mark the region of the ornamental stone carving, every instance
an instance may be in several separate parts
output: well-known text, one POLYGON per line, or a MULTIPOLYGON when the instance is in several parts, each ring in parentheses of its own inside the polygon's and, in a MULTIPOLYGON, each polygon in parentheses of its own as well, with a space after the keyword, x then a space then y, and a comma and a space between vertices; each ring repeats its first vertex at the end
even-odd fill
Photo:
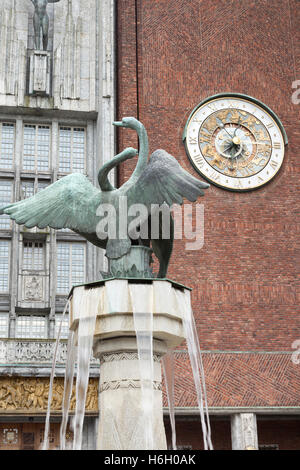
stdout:
MULTIPOLYGON (((45 412, 47 411, 49 387, 49 378, 32 378, 0 377, 0 413, 3 412, 45 412)), ((98 379, 90 379, 87 393, 86 404, 86 411, 91 412, 98 412, 98 379)), ((62 404, 64 389, 64 379, 56 378, 53 385, 53 396, 51 404, 51 411, 61 412, 62 404)), ((76 393, 74 385, 70 406, 70 410, 74 410, 76 403, 76 393)))
POLYGON ((24 300, 29 301, 42 301, 44 296, 43 295, 43 280, 41 277, 37 276, 28 276, 24 277, 24 300))

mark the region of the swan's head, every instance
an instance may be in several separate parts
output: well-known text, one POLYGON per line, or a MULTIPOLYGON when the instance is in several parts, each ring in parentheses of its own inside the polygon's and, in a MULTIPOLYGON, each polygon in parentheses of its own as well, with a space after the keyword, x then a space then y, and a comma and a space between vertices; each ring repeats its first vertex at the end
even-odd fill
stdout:
POLYGON ((138 155, 138 150, 134 148, 130 147, 128 147, 119 155, 122 156, 122 161, 123 159, 126 160, 132 158, 137 155, 138 155))
POLYGON ((117 121, 113 122, 113 125, 119 127, 123 127, 128 128, 135 129, 135 130, 141 126, 141 124, 136 118, 132 117, 125 117, 121 120, 123 121, 117 121))

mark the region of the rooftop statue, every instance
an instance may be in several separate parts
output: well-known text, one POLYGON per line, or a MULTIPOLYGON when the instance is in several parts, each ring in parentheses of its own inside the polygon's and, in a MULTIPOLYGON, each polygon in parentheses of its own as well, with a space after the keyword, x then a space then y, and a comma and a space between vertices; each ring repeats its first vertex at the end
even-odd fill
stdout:
POLYGON ((49 19, 47 12, 47 7, 48 3, 56 3, 61 0, 31 0, 35 8, 34 13, 33 21, 34 29, 35 48, 38 50, 42 49, 40 44, 41 40, 40 36, 42 30, 43 46, 43 50, 46 51, 47 49, 48 41, 49 19))
POLYGON ((183 197, 192 202, 204 194, 203 190, 209 187, 208 183, 202 182, 191 175, 181 167, 175 158, 163 150, 154 150, 148 162, 148 140, 146 130, 142 123, 132 117, 125 117, 122 121, 112 123, 116 126, 134 129, 137 133, 139 138, 139 152, 132 148, 127 148, 119 154, 102 166, 98 174, 99 189, 92 184, 87 177, 79 173, 71 174, 57 181, 35 195, 24 200, 6 206, 0 210, 0 214, 6 213, 19 224, 25 224, 27 228, 38 227, 42 229, 48 226, 55 229, 68 228, 79 234, 98 247, 106 249, 106 255, 108 259, 117 259, 128 253, 133 245, 138 244, 148 246, 152 243, 152 248, 160 263, 158 277, 162 278, 166 277, 169 262, 172 251, 174 235, 174 226, 172 216, 170 211, 171 234, 168 239, 159 238, 151 239, 151 229, 147 239, 133 239, 128 230, 123 237, 99 237, 98 225, 101 219, 98 208, 108 203, 114 207, 118 224, 129 221, 128 214, 120 210, 120 198, 126 198, 128 208, 135 204, 143 204, 146 208, 146 220, 139 224, 151 222, 151 210, 153 204, 160 205, 165 204, 170 207, 174 204, 183 204, 183 197), (108 181, 108 173, 120 163, 139 154, 137 164, 129 180, 117 189, 108 181))

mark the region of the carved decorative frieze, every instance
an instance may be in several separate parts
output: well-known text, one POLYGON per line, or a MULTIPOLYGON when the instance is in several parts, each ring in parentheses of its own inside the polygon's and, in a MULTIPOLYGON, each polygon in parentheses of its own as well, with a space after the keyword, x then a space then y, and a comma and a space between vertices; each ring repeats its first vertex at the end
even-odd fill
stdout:
MULTIPOLYGON (((0 377, 0 412, 24 412, 28 411, 35 412, 47 411, 49 387, 49 378, 40 378, 0 377)), ((98 408, 98 379, 90 379, 87 393, 86 404, 86 411, 93 412, 97 412, 98 408)), ((64 379, 56 378, 53 385, 53 396, 51 404, 51 411, 61 411, 64 389, 64 379)), ((73 391, 71 399, 70 410, 74 410, 76 403, 76 395, 75 386, 73 386, 73 391)))
MULTIPOLYGON (((55 344, 55 340, 17 340, 9 339, 7 340, 0 340, 0 364, 4 365, 15 364, 26 364, 30 363, 33 367, 36 364, 40 365, 44 364, 47 365, 52 364, 54 354, 55 344)), ((67 343, 60 340, 57 353, 57 364, 63 364, 66 362, 67 350, 67 343)), ((97 359, 91 358, 91 364, 99 365, 99 361, 97 359)))
MULTIPOLYGON (((118 352, 120 353, 115 353, 105 354, 101 355, 100 361, 101 363, 118 361, 129 360, 137 360, 139 359, 138 354, 137 352, 118 352)), ((153 361, 156 362, 160 362, 162 356, 154 353, 153 357, 153 361)))
MULTIPOLYGON (((124 388, 129 389, 136 389, 141 388, 141 381, 139 380, 128 379, 125 379, 121 380, 116 380, 102 383, 100 386, 100 392, 111 390, 115 390, 124 388)), ((153 381, 153 390, 157 390, 161 391, 162 390, 162 386, 161 382, 157 381, 153 381)))

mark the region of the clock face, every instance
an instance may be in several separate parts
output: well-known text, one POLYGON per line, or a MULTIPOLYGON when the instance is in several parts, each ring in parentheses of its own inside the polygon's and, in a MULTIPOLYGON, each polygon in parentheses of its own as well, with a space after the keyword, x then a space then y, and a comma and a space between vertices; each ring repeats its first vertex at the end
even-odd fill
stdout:
POLYGON ((230 190, 245 191, 257 188, 263 185, 273 178, 279 170, 283 161, 285 145, 287 141, 283 127, 276 115, 270 110, 253 98, 245 98, 240 95, 223 94, 207 100, 198 106, 191 115, 187 123, 184 136, 187 154, 197 171, 208 180, 217 185, 230 190))

